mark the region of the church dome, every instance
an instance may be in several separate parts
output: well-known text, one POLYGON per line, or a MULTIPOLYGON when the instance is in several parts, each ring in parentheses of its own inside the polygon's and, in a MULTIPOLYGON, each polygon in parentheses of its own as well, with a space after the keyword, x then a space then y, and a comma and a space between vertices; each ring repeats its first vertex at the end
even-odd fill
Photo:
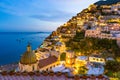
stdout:
POLYGON ((31 46, 29 45, 27 46, 27 50, 22 56, 20 62, 22 64, 33 64, 37 62, 37 59, 35 53, 31 50, 31 46))

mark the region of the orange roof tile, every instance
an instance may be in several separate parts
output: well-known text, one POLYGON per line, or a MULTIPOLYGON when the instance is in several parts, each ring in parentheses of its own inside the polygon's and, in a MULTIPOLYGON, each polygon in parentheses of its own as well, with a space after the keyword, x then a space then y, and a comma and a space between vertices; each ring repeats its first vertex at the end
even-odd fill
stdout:
POLYGON ((53 56, 51 56, 45 59, 40 60, 39 63, 39 68, 43 68, 43 67, 51 64, 57 61, 57 57, 53 56))

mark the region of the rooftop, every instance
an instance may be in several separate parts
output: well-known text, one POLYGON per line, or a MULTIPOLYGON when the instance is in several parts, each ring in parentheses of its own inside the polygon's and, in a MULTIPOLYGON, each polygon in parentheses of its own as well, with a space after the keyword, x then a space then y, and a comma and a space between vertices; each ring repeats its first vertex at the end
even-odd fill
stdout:
POLYGON ((88 57, 86 56, 78 56, 77 59, 82 60, 87 60, 88 57))
POLYGON ((53 56, 51 56, 45 59, 40 60, 39 63, 39 68, 42 68, 53 63, 57 61, 57 57, 53 56))
POLYGON ((0 75, 0 80, 67 80, 65 79, 70 80, 74 80, 85 79, 83 80, 90 79, 94 80, 103 79, 101 80, 105 79, 103 80, 109 80, 108 77, 107 77, 103 75, 99 75, 95 76, 96 75, 92 75, 86 76, 88 75, 78 76, 71 76, 73 77, 68 76, 65 72, 64 74, 59 72, 55 73, 51 72, 47 73, 49 72, 38 73, 40 72, 31 73, 33 72, 26 73, 26 72, 21 73, 19 72, 8 72, 10 73, 5 72, 1 72, 0 75))

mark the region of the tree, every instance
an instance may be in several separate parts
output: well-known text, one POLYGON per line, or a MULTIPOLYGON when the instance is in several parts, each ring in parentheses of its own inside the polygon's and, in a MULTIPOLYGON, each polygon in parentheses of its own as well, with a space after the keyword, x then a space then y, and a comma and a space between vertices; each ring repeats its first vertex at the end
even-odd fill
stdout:
POLYGON ((87 74, 88 69, 84 66, 81 66, 78 71, 79 74, 87 74))
POLYGON ((120 71, 120 63, 117 61, 107 61, 105 67, 105 69, 109 71, 116 72, 120 71))
POLYGON ((104 38, 106 39, 95 38, 89 37, 84 37, 84 31, 80 31, 82 32, 77 32, 73 39, 70 39, 67 43, 66 41, 66 46, 69 47, 69 48, 77 53, 79 53, 79 52, 83 54, 84 55, 91 55, 93 53, 101 53, 106 52, 107 55, 105 56, 108 57, 110 56, 115 57, 120 57, 119 51, 120 53, 120 48, 118 46, 116 42, 116 40, 108 39, 104 38))
POLYGON ((60 61, 65 61, 66 57, 66 53, 64 51, 60 56, 60 61))

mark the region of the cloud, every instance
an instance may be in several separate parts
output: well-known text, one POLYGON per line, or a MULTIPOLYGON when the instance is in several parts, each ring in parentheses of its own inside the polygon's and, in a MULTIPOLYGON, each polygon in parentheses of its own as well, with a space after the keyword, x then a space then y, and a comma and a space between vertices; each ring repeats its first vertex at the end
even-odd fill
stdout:
MULTIPOLYGON (((21 0, 17 1, 13 0, 9 1, 11 0, 1 0, 0 3, 0 11, 5 12, 9 14, 11 14, 17 16, 23 16, 32 18, 45 21, 52 21, 57 22, 61 22, 65 21, 64 22, 70 18, 71 18, 72 15, 74 15, 72 11, 71 12, 67 12, 65 9, 64 11, 65 7, 63 9, 62 7, 59 2, 58 2, 54 0, 52 0, 54 2, 51 2, 51 0, 46 0, 47 1, 41 0, 42 1, 38 0, 21 0), (62 9, 59 9, 60 5, 62 9)), ((66 4, 62 5, 65 6, 65 5, 66 4)))
MULTIPOLYGON (((27 29, 29 29, 31 28, 33 31, 34 27, 31 26, 36 26, 35 29, 36 29, 37 26, 37 29, 38 31, 38 28, 43 29, 43 28, 47 30, 52 29, 50 30, 54 29, 53 30, 67 21, 73 16, 74 16, 83 9, 88 7, 91 3, 98 1, 99 0, 0 0, 0 13, 3 13, 1 12, 8 14, 8 18, 10 14, 11 15, 13 16, 9 18, 8 19, 8 24, 11 24, 7 26, 9 26, 9 27, 13 24, 15 25, 12 25, 18 27, 22 28, 19 26, 23 26, 28 27, 30 26, 30 28, 27 29), (14 23, 14 21, 17 21, 18 19, 18 22, 14 23), (50 27, 52 28, 49 28, 50 27)), ((6 19, 2 20, 1 20, 6 27, 5 23, 6 25, 6 19)), ((2 14, 0 17, 3 16, 2 14)), ((1 27, 1 23, 0 25, 1 27)))
POLYGON ((70 18, 72 17, 70 16, 74 14, 70 13, 69 13, 61 11, 52 11, 54 12, 47 11, 49 12, 42 13, 35 15, 31 15, 30 17, 41 20, 46 21, 56 21, 54 22, 59 21, 65 21, 69 19, 70 18))
POLYGON ((74 15, 82 10, 82 9, 87 7, 88 5, 88 4, 92 3, 96 1, 99 1, 97 0, 89 0, 91 1, 85 0, 0 0, 0 11, 7 12, 7 13, 19 16, 29 16, 38 15, 40 14, 41 16, 41 12, 43 15, 43 13, 49 15, 53 15, 55 13, 56 16, 56 13, 62 12, 63 15, 65 13, 66 16, 66 13, 71 16, 74 15))

